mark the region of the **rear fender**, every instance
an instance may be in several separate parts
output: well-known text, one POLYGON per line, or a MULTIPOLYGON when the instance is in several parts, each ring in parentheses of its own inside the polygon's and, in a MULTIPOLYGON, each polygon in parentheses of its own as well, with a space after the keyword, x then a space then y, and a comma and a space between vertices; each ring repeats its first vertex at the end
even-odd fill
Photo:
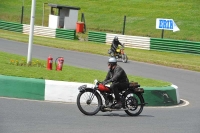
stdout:
MULTIPOLYGON (((131 89, 128 90, 128 91, 137 95, 140 95, 142 99, 143 103, 140 104, 145 105, 149 103, 145 103, 145 101, 142 93, 145 93, 143 92, 139 91, 141 92, 136 92, 135 90, 131 89)), ((143 89, 143 88, 142 87, 142 89, 143 89)))
POLYGON ((142 88, 136 88, 134 89, 135 93, 144 93, 144 89, 142 88))
POLYGON ((129 87, 128 90, 133 92, 134 93, 144 93, 144 89, 142 88, 135 87, 137 88, 133 87, 129 87))

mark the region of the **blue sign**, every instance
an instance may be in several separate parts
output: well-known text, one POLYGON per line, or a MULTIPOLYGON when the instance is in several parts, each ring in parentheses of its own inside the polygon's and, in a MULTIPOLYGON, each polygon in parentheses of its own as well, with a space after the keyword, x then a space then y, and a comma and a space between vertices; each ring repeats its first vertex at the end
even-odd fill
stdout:
POLYGON ((172 30, 175 32, 175 31, 179 31, 180 30, 175 23, 173 19, 167 19, 157 18, 156 21, 156 29, 172 30))
POLYGON ((173 21, 171 20, 161 20, 163 19, 159 20, 159 28, 162 29, 169 29, 173 30, 173 21))

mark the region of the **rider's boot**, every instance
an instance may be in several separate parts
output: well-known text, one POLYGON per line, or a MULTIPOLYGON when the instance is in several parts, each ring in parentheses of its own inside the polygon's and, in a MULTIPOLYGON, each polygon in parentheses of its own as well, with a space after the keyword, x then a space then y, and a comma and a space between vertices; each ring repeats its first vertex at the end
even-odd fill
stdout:
POLYGON ((111 108, 113 104, 114 103, 110 102, 109 103, 107 106, 107 107, 111 108))
POLYGON ((114 108, 115 106, 115 109, 121 109, 122 107, 122 103, 123 102, 119 101, 115 104, 114 108))
POLYGON ((107 95, 108 102, 107 107, 111 107, 113 104, 113 99, 112 95, 107 95))

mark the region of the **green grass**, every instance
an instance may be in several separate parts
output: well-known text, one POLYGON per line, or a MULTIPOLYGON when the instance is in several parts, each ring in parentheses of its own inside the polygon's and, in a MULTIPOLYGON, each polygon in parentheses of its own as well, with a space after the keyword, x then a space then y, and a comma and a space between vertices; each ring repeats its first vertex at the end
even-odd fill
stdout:
MULTIPOLYGON (((91 83, 95 79, 103 80, 105 78, 106 72, 94 70, 84 69, 71 66, 66 66, 65 64, 63 71, 59 72, 54 70, 52 71, 46 70, 45 65, 46 67, 46 61, 36 59, 32 59, 35 63, 37 60, 42 63, 44 67, 40 67, 34 66, 34 67, 10 65, 11 60, 17 60, 22 62, 26 58, 21 56, 0 52, 0 67, 3 69, 0 69, 0 74, 6 75, 17 76, 37 78, 44 79, 58 80, 67 81, 86 82, 91 83)), ((185 54, 165 52, 152 51, 135 49, 131 48, 125 48, 127 54, 129 58, 129 60, 133 60, 142 62, 146 62, 154 64, 158 64, 168 66, 186 69, 196 71, 200 71, 200 62, 198 61, 200 56, 199 55, 185 54)), ((110 46, 104 44, 98 43, 77 41, 58 39, 49 38, 34 36, 32 43, 46 46, 60 48, 64 49, 84 52, 98 54, 103 55, 107 55, 107 51, 110 46)), ((139 82, 143 86, 165 86, 171 84, 167 82, 150 79, 143 77, 136 77, 132 75, 128 75, 130 81, 135 81, 139 82)), ((0 38, 3 38, 18 41, 24 42, 28 44, 28 35, 26 35, 19 33, 4 30, 0 30, 0 38)))
MULTIPOLYGON (((62 71, 56 71, 54 66, 53 65, 54 70, 47 70, 46 67, 46 61, 33 58, 32 60, 32 64, 30 65, 26 65, 26 58, 23 56, 16 55, 3 52, 0 51, 0 56, 1 60, 0 61, 0 65, 1 69, 0 70, 0 74, 5 75, 11 76, 15 76, 31 78, 44 79, 55 80, 64 81, 75 82, 92 83, 94 79, 97 79, 101 81, 104 80, 105 76, 106 76, 106 72, 102 71, 86 69, 65 65, 64 66, 62 71)), ((141 77, 139 77, 128 75, 129 80, 131 81, 135 81, 139 82, 142 86, 165 86, 170 85, 170 83, 162 81, 155 80, 141 77)))
MULTIPOLYGON (((156 23, 156 18, 163 18, 174 19, 177 25, 180 29, 180 32, 164 31, 164 38, 175 39, 179 40, 200 41, 200 28, 199 24, 200 20, 199 10, 200 0, 169 0, 171 1, 163 0, 127 0, 125 1, 117 0, 67 0, 37 0, 36 2, 35 25, 42 25, 43 7, 44 2, 73 6, 80 7, 78 20, 81 21, 81 13, 84 13, 85 19, 86 20, 87 32, 92 30, 97 31, 103 31, 109 33, 114 33, 121 34, 123 27, 123 19, 126 14, 126 22, 125 35, 144 36, 159 38, 161 37, 161 30, 155 29, 156 23)), ((21 14, 22 2, 24 1, 24 19, 23 23, 30 24, 31 4, 32 0, 19 0, 16 1, 12 0, 8 1, 3 0, 5 1, 1 1, 0 8, 0 19, 5 21, 16 22, 20 23, 21 19, 21 14)), ((49 6, 45 6, 44 22, 44 26, 48 26, 49 6)))
MULTIPOLYGON (((129 60, 133 60, 136 61, 149 63, 172 67, 185 69, 200 72, 200 63, 199 59, 200 57, 199 55, 187 54, 177 53, 167 52, 143 50, 131 48, 125 48, 125 52, 128 56, 129 60)), ((36 44, 64 49, 71 50, 84 52, 97 54, 108 56, 107 51, 110 47, 111 46, 99 43, 98 43, 83 41, 79 41, 59 39, 49 38, 34 36, 34 44, 36 44)), ((20 41, 24 42, 28 44, 29 37, 30 36, 19 33, 12 32, 4 30, 0 30, 1 34, 0 33, 0 38, 4 38, 12 40, 20 41)))

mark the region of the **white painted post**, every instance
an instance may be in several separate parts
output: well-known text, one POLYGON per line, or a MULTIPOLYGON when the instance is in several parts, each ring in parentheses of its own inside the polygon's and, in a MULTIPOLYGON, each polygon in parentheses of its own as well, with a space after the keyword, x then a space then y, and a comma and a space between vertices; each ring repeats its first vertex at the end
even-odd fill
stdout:
POLYGON ((27 64, 31 62, 32 58, 32 45, 33 41, 34 27, 35 12, 35 8, 36 0, 32 0, 31 15, 30 25, 29 40, 28 51, 27 60, 27 64))

